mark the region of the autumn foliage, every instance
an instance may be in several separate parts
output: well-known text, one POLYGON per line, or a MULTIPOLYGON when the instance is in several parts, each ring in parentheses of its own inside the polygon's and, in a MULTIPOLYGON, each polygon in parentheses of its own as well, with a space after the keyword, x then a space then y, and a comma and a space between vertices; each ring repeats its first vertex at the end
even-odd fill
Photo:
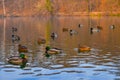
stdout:
MULTIPOLYGON (((6 16, 42 16, 51 15, 51 13, 54 15, 87 15, 92 13, 93 14, 98 15, 96 14, 113 15, 119 15, 120 13, 120 0, 4 0, 5 2, 6 16)), ((4 15, 3 14, 2 0, 0 2, 0 16, 4 15)))

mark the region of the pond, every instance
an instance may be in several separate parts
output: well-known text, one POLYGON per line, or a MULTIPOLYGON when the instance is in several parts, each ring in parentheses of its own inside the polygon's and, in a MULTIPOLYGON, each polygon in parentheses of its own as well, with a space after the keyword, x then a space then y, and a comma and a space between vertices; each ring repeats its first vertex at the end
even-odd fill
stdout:
POLYGON ((0 80, 120 80, 120 26, 120 18, 118 17, 89 17, 83 16, 77 17, 73 17, 67 16, 69 17, 57 17, 47 18, 25 17, 21 17, 1 18, 0 21, 0 56, 0 80), (14 65, 7 62, 7 58, 11 56, 12 55, 19 55, 18 48, 19 43, 20 44, 27 46, 28 50, 28 52, 24 54, 27 55, 27 56, 28 61, 26 67, 21 69, 19 65, 14 65), (43 54, 45 54, 45 47, 48 46, 59 48, 63 51, 59 54, 49 56, 51 57, 47 57, 43 54), (88 46, 92 49, 90 51, 80 52, 77 50, 80 46, 84 46, 84 45, 88 46), (44 44, 38 45, 37 41, 40 37, 44 38, 47 42, 44 44), (20 39, 19 40, 14 42, 12 40, 12 35, 18 35, 20 39), (96 29, 96 27, 100 27, 99 31, 91 31, 91 28, 96 29), (57 36, 53 38, 52 39, 51 35, 54 32, 57 36), (17 29, 14 33, 12 30, 13 27, 17 29))

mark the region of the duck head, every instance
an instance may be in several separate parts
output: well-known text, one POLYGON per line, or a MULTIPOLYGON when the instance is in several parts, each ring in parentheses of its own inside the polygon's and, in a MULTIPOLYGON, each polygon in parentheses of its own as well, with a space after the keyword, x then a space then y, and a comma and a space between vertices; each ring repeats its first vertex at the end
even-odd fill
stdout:
POLYGON ((48 58, 51 56, 48 54, 49 49, 50 51, 50 46, 46 46, 45 56, 48 58))
POLYGON ((25 54, 20 54, 20 58, 23 58, 21 59, 25 58, 25 54))
POLYGON ((23 45, 19 44, 18 47, 21 47, 23 45))
POLYGON ((20 58, 22 58, 22 64, 21 62, 20 68, 25 68, 27 63, 26 55, 24 54, 20 54, 20 58))
POLYGON ((50 46, 46 46, 46 51, 50 50, 50 46))

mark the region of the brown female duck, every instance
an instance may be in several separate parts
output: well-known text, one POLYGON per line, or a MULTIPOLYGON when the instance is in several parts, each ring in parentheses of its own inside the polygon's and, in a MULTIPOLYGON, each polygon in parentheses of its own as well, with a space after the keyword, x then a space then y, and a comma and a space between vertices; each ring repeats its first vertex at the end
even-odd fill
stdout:
POLYGON ((28 50, 26 46, 22 46, 20 43, 18 46, 18 50, 20 54, 22 52, 27 53, 28 51, 28 50))

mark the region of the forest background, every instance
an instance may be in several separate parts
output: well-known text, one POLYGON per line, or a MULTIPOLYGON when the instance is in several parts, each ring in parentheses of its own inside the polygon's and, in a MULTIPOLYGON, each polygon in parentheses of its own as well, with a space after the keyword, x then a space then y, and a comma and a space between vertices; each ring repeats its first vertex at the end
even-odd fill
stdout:
POLYGON ((107 16, 111 15, 114 16, 120 16, 120 0, 0 0, 0 16, 30 16, 47 16, 51 15, 60 16, 68 16, 72 15, 77 16, 85 15, 85 16, 87 15, 98 16, 102 15, 107 16))

